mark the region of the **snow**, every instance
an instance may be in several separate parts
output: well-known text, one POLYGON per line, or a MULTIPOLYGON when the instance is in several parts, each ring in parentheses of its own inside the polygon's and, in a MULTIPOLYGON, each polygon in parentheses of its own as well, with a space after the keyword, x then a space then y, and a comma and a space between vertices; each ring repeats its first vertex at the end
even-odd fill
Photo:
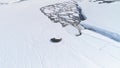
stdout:
MULTIPOLYGON (((72 30, 69 32, 69 26, 68 29, 64 28, 59 24, 54 23, 48 19, 45 15, 40 12, 40 7, 46 6, 47 5, 65 1, 68 1, 66 0, 29 0, 19 3, 12 4, 6 5, 0 5, 0 68, 120 68, 120 57, 119 51, 120 53, 120 46, 119 48, 120 43, 117 42, 101 35, 91 31, 87 30, 82 30, 83 34, 82 35, 78 37, 74 36, 74 33, 70 32, 72 31, 77 32, 72 30), (64 39, 59 43, 51 43, 50 40, 52 38, 56 36, 60 37, 64 39)), ((80 3, 80 4, 84 11, 84 14, 86 14, 88 20, 85 21, 85 22, 95 26, 97 26, 104 29, 116 32, 116 33, 120 33, 119 26, 120 28, 119 21, 119 14, 120 10, 119 8, 120 4, 118 2, 110 4, 102 4, 100 5, 96 3, 89 3, 85 1, 85 2, 80 3)))
POLYGON ((105 36, 106 37, 107 37, 117 42, 120 42, 120 34, 110 31, 100 28, 93 26, 90 25, 86 23, 81 23, 81 25, 82 25, 87 29, 95 32, 105 36))

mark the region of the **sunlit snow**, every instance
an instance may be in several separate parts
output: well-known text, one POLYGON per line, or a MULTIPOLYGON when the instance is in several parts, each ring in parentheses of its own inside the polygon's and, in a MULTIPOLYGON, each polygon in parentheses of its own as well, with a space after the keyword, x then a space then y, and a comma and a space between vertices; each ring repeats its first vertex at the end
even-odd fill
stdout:
MULTIPOLYGON (((40 13, 40 8, 47 5, 64 2, 69 0, 28 0, 20 3, 15 3, 7 5, 0 5, 0 68, 120 68, 120 43, 113 40, 98 33, 85 29, 82 30, 82 35, 77 37, 73 34, 78 31, 71 26, 69 26, 64 28, 58 23, 54 23, 47 18, 41 11, 40 13), (54 37, 58 37, 62 38, 61 42, 57 43, 53 43, 49 40, 54 37)), ((94 26, 110 31, 120 34, 120 23, 119 25, 120 19, 120 11, 119 6, 120 8, 120 2, 116 2, 108 4, 99 4, 95 2, 88 2, 87 0, 79 3, 83 10, 83 13, 87 16, 87 20, 81 23, 87 23, 93 26, 94 26)))

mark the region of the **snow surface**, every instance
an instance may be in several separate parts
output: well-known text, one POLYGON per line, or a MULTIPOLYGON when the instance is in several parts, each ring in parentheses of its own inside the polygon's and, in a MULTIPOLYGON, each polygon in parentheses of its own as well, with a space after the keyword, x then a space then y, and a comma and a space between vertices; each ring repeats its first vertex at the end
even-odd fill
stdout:
MULTIPOLYGON (((68 0, 29 0, 24 2, 6 5, 0 5, 0 68, 120 68, 120 43, 116 42, 115 41, 96 33, 88 30, 84 30, 81 32, 83 32, 82 36, 77 37, 73 35, 71 31, 75 32, 73 30, 74 28, 70 26, 71 27, 62 28, 61 24, 56 24, 49 20, 45 15, 41 13, 39 9, 44 6, 60 2, 66 1, 68 0), (50 40, 52 37, 56 37, 56 35, 64 39, 59 43, 51 43, 50 40), (72 30, 70 29, 73 28, 72 30)), ((80 3, 80 4, 84 11, 84 15, 85 13, 87 17, 87 19, 85 22, 95 26, 99 27, 118 33, 120 33, 119 27, 120 27, 119 21, 120 22, 119 18, 120 14, 119 15, 120 9, 119 10, 120 3, 118 2, 117 2, 109 4, 105 4, 89 3, 85 1, 80 3)))
POLYGON ((84 28, 95 32, 105 36, 106 37, 107 37, 114 40, 114 41, 119 42, 120 42, 120 34, 110 31, 106 30, 102 28, 99 28, 95 26, 92 26, 86 23, 81 23, 82 26, 84 26, 84 28))

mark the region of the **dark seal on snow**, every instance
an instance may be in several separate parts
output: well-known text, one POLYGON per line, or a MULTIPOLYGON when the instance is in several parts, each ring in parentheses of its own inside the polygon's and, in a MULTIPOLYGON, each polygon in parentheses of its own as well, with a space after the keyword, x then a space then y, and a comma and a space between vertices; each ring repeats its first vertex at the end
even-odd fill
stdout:
POLYGON ((50 41, 56 43, 60 42, 62 39, 63 38, 51 38, 50 41))

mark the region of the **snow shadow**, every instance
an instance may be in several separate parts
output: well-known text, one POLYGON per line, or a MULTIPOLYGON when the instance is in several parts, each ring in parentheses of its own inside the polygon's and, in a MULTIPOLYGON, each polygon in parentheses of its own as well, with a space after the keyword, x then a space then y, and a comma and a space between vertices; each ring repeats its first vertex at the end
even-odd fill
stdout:
POLYGON ((118 42, 120 42, 120 34, 110 31, 104 29, 94 26, 84 23, 81 23, 81 24, 84 28, 95 32, 105 36, 118 42))

